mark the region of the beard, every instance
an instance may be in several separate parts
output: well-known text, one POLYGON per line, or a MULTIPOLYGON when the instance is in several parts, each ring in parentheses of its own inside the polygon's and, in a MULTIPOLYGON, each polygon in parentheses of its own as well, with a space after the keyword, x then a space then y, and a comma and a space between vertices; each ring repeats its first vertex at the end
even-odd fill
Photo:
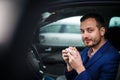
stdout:
POLYGON ((99 45, 100 41, 101 43, 101 38, 96 39, 96 38, 93 40, 91 40, 91 44, 87 44, 84 39, 83 41, 86 47, 91 47, 89 48, 94 47, 98 45, 99 45))

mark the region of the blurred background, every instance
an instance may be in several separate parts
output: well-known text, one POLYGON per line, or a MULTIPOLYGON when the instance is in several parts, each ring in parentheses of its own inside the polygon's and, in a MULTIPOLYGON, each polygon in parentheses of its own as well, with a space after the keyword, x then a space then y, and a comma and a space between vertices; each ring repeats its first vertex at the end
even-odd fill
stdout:
MULTIPOLYGON (((27 0, 0 0, 0 50, 3 51, 7 49, 9 47, 10 47, 11 42, 12 44, 12 40, 15 34, 14 34, 17 28, 17 25, 20 19, 22 12, 23 11, 26 4, 27 0)), ((2 53, 2 52, 0 53, 1 55, 2 53)))

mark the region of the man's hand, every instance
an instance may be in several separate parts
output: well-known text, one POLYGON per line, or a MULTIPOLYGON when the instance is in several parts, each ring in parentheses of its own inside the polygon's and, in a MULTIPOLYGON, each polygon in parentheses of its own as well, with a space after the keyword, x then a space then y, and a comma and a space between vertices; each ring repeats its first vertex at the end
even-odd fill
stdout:
POLYGON ((85 68, 84 68, 82 60, 80 54, 76 48, 74 47, 68 47, 70 48, 66 48, 63 52, 63 58, 68 65, 69 63, 69 65, 72 69, 76 70, 78 74, 85 70, 85 68))
POLYGON ((78 74, 85 70, 84 66, 83 65, 83 64, 80 53, 79 52, 75 47, 69 47, 70 51, 68 54, 69 58, 69 64, 70 64, 72 68, 76 70, 78 74))
POLYGON ((63 59, 66 63, 68 72, 72 70, 73 70, 70 64, 69 63, 69 55, 68 57, 69 52, 69 48, 65 48, 67 49, 62 50, 62 57, 63 59))

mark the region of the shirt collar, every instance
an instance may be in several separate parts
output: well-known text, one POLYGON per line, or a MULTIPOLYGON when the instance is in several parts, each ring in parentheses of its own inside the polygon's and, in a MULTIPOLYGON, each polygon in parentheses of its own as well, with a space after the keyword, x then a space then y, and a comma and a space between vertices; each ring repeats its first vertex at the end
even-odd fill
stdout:
POLYGON ((93 51, 93 49, 91 47, 88 51, 88 57, 90 58, 94 55, 96 51, 93 51))

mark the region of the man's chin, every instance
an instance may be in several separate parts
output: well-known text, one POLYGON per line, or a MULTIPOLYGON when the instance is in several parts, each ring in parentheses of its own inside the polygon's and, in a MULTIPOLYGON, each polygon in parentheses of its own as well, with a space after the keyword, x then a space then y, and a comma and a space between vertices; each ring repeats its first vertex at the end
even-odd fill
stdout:
POLYGON ((87 44, 84 46, 89 47, 93 47, 93 45, 89 45, 87 44))
POLYGON ((85 46, 88 47, 92 47, 90 46, 85 46))

